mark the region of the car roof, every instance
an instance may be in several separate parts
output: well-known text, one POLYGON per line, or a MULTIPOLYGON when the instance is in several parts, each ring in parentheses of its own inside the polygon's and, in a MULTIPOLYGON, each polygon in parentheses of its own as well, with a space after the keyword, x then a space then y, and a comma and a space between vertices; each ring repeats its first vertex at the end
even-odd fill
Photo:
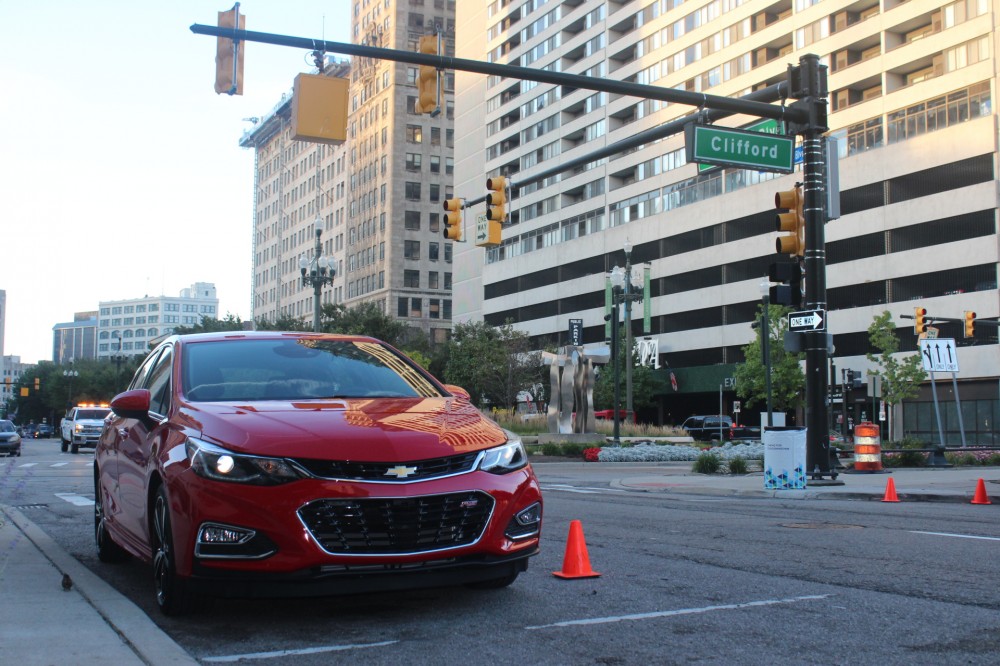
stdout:
POLYGON ((172 336, 165 341, 177 341, 184 343, 244 339, 315 339, 343 341, 344 340, 382 343, 382 341, 369 336, 293 331, 219 331, 213 332, 178 335, 172 336))

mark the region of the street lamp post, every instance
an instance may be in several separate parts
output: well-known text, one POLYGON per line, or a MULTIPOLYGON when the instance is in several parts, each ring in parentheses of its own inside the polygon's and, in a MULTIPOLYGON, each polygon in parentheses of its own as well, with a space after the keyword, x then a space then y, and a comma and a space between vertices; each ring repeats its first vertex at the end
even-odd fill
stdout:
POLYGON ((763 305, 760 325, 762 354, 765 374, 767 420, 767 427, 773 427, 771 370, 770 357, 770 330, 769 307, 770 285, 769 280, 764 280, 759 284, 763 305))
POLYGON ((67 405, 67 409, 72 408, 72 382, 74 378, 79 376, 79 372, 71 369, 72 370, 63 370, 62 375, 68 379, 67 405))
POLYGON ((321 221, 318 217, 315 223, 315 237, 314 256, 310 259, 304 255, 300 257, 299 263, 303 286, 312 286, 314 291, 314 313, 313 332, 320 332, 320 320, 321 306, 320 301, 322 285, 333 283, 335 272, 333 259, 322 254, 321 233, 322 235, 321 221))
POLYGON ((626 333, 625 349, 626 353, 625 365, 626 369, 626 421, 634 422, 632 383, 632 354, 631 303, 643 300, 642 275, 633 273, 631 262, 631 244, 627 239, 624 246, 626 265, 624 269, 616 265, 611 270, 610 278, 612 289, 613 320, 612 337, 612 361, 614 365, 615 396, 614 413, 614 443, 619 446, 620 401, 618 345, 619 333, 619 306, 624 304, 625 310, 624 316, 626 333))
POLYGON ((120 331, 113 331, 112 336, 116 342, 116 349, 114 359, 116 367, 115 380, 115 385, 114 390, 117 391, 119 387, 120 368, 122 360, 122 337, 120 331))

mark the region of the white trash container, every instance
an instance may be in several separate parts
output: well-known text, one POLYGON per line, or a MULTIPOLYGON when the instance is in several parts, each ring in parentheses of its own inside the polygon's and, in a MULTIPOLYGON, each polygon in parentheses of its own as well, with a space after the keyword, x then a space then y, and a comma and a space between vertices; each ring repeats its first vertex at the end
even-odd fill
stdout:
POLYGON ((793 490, 806 488, 806 427, 772 427, 765 429, 763 433, 764 457, 764 488, 768 490, 793 490))

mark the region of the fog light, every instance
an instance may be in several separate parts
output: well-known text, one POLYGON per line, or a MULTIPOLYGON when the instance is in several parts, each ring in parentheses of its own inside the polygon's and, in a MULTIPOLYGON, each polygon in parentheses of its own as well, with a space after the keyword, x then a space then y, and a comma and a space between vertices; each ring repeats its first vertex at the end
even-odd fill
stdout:
POLYGON ((267 557, 277 552, 277 547, 269 538, 252 529, 229 525, 212 523, 204 523, 199 529, 195 546, 195 555, 200 558, 211 559, 259 559, 267 557))
POLYGON ((541 503, 537 502, 516 513, 505 531, 505 536, 510 539, 515 540, 523 539, 534 536, 539 533, 542 514, 542 510, 541 503))
POLYGON ((236 544, 243 543, 251 539, 255 533, 253 530, 249 530, 228 526, 212 524, 209 523, 202 526, 201 530, 198 537, 198 542, 208 544, 236 544))

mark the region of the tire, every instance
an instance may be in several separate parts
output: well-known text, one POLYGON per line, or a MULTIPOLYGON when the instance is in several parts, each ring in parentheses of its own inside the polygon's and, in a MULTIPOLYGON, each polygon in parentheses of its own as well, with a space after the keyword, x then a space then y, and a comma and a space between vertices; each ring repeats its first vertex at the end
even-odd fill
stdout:
POLYGON ((65 453, 68 449, 68 443, 66 440, 62 440, 61 443, 61 451, 65 453))
POLYGON ((73 454, 78 454, 79 452, 79 448, 78 444, 74 442, 75 443, 72 443, 70 447, 72 455, 73 454))
POLYGON ((153 573, 157 604, 164 615, 171 616, 180 616, 201 610, 207 606, 207 599, 195 591, 191 582, 177 574, 169 505, 165 488, 161 486, 157 491, 152 513, 153 561, 153 573))
POLYGON ((112 539, 107 531, 104 520, 103 502, 99 478, 99 470, 95 469, 95 500, 94 504, 95 508, 94 518, 95 524, 95 540, 100 561, 106 563, 119 563, 129 559, 128 553, 116 543, 112 539))

